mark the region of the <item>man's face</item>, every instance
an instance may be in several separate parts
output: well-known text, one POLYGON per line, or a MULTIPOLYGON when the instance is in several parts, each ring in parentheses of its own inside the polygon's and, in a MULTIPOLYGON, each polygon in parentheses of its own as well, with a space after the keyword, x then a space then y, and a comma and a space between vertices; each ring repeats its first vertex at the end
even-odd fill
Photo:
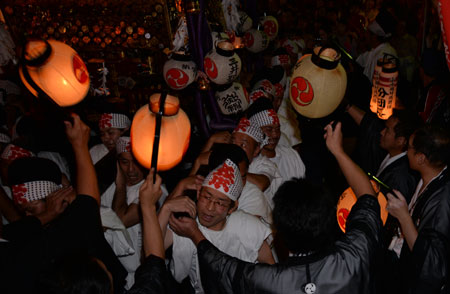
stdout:
POLYGON ((254 157, 255 157, 258 150, 257 149, 258 147, 256 141, 251 137, 245 134, 239 132, 233 132, 232 137, 231 141, 233 145, 234 144, 241 147, 245 152, 250 162, 251 162, 254 157))
POLYGON ((30 202, 21 204, 19 205, 21 209, 22 210, 23 210, 26 216, 35 216, 40 214, 46 211, 46 203, 44 199, 38 199, 40 200, 35 200, 30 202))
POLYGON ((385 124, 385 128, 381 131, 380 143, 380 147, 389 152, 391 150, 395 150, 399 148, 396 136, 395 131, 394 129, 398 121, 398 119, 394 117, 391 116, 386 122, 385 124))
POLYGON ((261 128, 263 132, 269 139, 269 144, 266 145, 262 148, 269 150, 274 150, 278 143, 281 135, 280 126, 281 125, 275 124, 270 124, 272 125, 268 125, 261 127, 261 128))
POLYGON ((209 187, 203 187, 201 188, 197 204, 197 214, 200 224, 212 230, 218 231, 222 230, 226 222, 227 215, 231 213, 234 209, 234 207, 231 207, 231 199, 224 194, 216 190, 209 187))
POLYGON ((139 164, 134 158, 131 153, 127 152, 122 152, 118 157, 119 166, 125 176, 127 185, 130 186, 134 185, 138 183, 144 179, 144 173, 142 168, 139 164))
POLYGON ((113 150, 116 146, 116 142, 123 132, 123 130, 115 128, 106 128, 100 130, 100 136, 102 143, 106 146, 108 150, 113 150))

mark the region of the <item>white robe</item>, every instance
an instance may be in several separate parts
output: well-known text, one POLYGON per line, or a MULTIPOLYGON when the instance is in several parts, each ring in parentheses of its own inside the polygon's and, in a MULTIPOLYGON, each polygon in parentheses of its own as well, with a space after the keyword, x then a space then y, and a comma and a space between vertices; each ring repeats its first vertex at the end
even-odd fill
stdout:
POLYGON ((272 223, 272 218, 271 209, 263 192, 254 184, 248 181, 247 181, 244 187, 238 200, 238 209, 239 209, 249 214, 262 217, 267 223, 272 223))
POLYGON ((100 144, 98 144, 90 148, 89 152, 90 154, 94 165, 106 155, 107 155, 109 151, 106 146, 102 143, 100 144))
POLYGON ((364 74, 368 77, 370 82, 372 83, 372 78, 375 67, 378 59, 383 58, 385 53, 393 55, 397 58, 397 52, 390 44, 386 42, 379 45, 375 48, 369 51, 367 51, 358 56, 357 60, 356 58, 357 63, 364 67, 364 74))
MULTIPOLYGON (((245 261, 256 263, 259 251, 263 243, 271 234, 271 229, 256 217, 239 210, 238 210, 229 215, 225 227, 220 231, 213 231, 199 224, 199 228, 207 239, 222 252, 245 261)), ((174 278, 179 282, 188 276, 196 293, 204 293, 201 283, 196 247, 191 240, 173 233, 173 253, 170 268, 174 278)))
POLYGON ((276 164, 267 157, 261 154, 253 159, 249 167, 248 172, 251 173, 263 175, 267 176, 269 178, 270 184, 268 188, 264 191, 264 195, 265 195, 269 205, 272 210, 273 208, 273 203, 272 199, 276 191, 283 181, 278 168, 276 164))

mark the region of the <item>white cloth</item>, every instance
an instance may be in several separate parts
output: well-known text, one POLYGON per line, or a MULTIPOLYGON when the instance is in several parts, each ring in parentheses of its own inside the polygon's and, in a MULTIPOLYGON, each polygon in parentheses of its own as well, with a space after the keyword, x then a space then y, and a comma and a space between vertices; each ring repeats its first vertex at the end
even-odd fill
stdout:
POLYGON ((51 160, 57 164, 61 172, 61 173, 65 174, 69 181, 70 181, 71 177, 69 169, 69 166, 66 159, 59 153, 57 152, 45 151, 42 151, 38 152, 37 157, 44 158, 51 160))
POLYGON ((94 165, 106 155, 107 155, 109 151, 106 146, 102 143, 100 144, 98 144, 90 148, 89 152, 90 154, 94 165))
POLYGON ((272 224, 272 218, 271 209, 263 192, 254 184, 248 181, 247 181, 240 196, 238 200, 238 209, 239 209, 249 214, 262 217, 266 222, 272 224))
POLYGON ((279 118, 280 124, 281 135, 280 140, 278 144, 289 147, 296 145, 302 142, 300 133, 299 124, 297 119, 297 115, 292 106, 290 100, 289 96, 290 82, 290 78, 288 78, 286 87, 282 101, 277 113, 279 118))
POLYGON ((356 58, 357 63, 364 67, 364 73, 369 79, 372 84, 372 78, 375 67, 378 60, 384 56, 384 54, 389 54, 393 55, 397 58, 397 53, 395 49, 387 42, 381 44, 375 48, 369 51, 367 51, 358 56, 357 60, 356 58))
POLYGON ((266 198, 271 209, 273 209, 273 203, 272 199, 276 191, 283 181, 283 179, 276 164, 267 157, 261 154, 252 160, 248 170, 249 173, 264 175, 268 177, 270 181, 270 186, 263 192, 266 198))
POLYGON ((293 177, 298 178, 305 178, 306 169, 304 164, 297 151, 291 147, 287 147, 279 145, 277 145, 275 150, 276 154, 274 158, 268 158, 272 161, 277 165, 279 172, 283 180, 283 182, 292 179, 293 177))
MULTIPOLYGON (((265 239, 271 235, 271 229, 256 217, 239 210, 238 210, 229 215, 225 227, 220 231, 216 231, 210 230, 199 224, 199 228, 207 239, 220 250, 229 255, 248 262, 257 263, 258 253, 265 239)), ((173 253, 172 262, 170 268, 175 279, 180 283, 185 277, 189 276, 192 285, 196 293, 204 293, 201 283, 196 247, 190 239, 179 236, 173 233, 173 253)))
POLYGON ((392 157, 388 154, 386 156, 380 165, 380 166, 377 172, 376 176, 379 177, 379 175, 383 172, 385 168, 398 159, 404 156, 406 156, 407 152, 406 151, 392 157))

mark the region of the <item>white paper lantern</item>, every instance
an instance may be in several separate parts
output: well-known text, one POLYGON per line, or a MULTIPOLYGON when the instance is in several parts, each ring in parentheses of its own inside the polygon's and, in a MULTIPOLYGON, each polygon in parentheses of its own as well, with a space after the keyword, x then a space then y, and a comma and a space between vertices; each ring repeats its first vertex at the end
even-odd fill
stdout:
POLYGON ((224 85, 217 90, 215 96, 220 109, 223 114, 227 115, 234 114, 242 112, 246 110, 249 104, 249 100, 247 91, 245 89, 241 84, 237 82, 232 82, 234 83, 228 85, 224 85))
POLYGON ((269 38, 265 32, 255 29, 251 29, 245 33, 244 38, 244 42, 246 46, 246 47, 250 52, 257 53, 261 52, 267 48, 269 44, 269 38))
POLYGON ((262 19, 261 23, 264 31, 267 35, 268 36, 270 41, 272 41, 277 37, 279 28, 278 22, 276 18, 272 16, 267 16, 262 19))
POLYGON ((313 54, 304 55, 295 65, 291 79, 290 92, 290 100, 296 111, 302 115, 309 118, 320 118, 329 115, 335 110, 342 100, 346 91, 347 79, 345 70, 339 62, 340 56, 333 48, 326 48, 316 47, 313 54))
POLYGON ((179 53, 174 53, 171 58, 164 64, 163 71, 163 75, 165 80, 169 87, 175 90, 180 90, 185 88, 189 85, 195 80, 197 72, 197 67, 195 63, 191 59, 190 55, 186 55, 179 53))
POLYGON ((251 29, 253 25, 253 21, 252 20, 246 13, 242 11, 238 11, 239 17, 239 23, 237 27, 237 31, 241 33, 243 33, 251 29))
POLYGON ((20 76, 24 84, 30 91, 33 95, 38 96, 41 90, 56 103, 62 107, 75 105, 84 99, 89 90, 90 80, 88 71, 86 65, 74 49, 64 43, 54 40, 32 40, 27 43, 25 47, 25 62, 19 69, 20 76))
POLYGON ((216 84, 221 85, 228 84, 232 82, 239 76, 241 69, 242 65, 240 57, 234 52, 234 46, 229 42, 223 41, 218 43, 215 51, 211 51, 205 56, 204 63, 204 69, 206 74, 210 80, 216 84))

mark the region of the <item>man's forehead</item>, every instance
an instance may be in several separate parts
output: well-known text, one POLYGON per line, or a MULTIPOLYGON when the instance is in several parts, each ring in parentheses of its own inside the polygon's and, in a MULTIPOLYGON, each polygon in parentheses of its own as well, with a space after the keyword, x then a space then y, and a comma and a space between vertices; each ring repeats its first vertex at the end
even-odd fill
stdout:
POLYGON ((212 196, 220 200, 227 201, 231 200, 230 198, 221 192, 209 187, 204 187, 206 186, 202 187, 203 190, 207 195, 212 196))

